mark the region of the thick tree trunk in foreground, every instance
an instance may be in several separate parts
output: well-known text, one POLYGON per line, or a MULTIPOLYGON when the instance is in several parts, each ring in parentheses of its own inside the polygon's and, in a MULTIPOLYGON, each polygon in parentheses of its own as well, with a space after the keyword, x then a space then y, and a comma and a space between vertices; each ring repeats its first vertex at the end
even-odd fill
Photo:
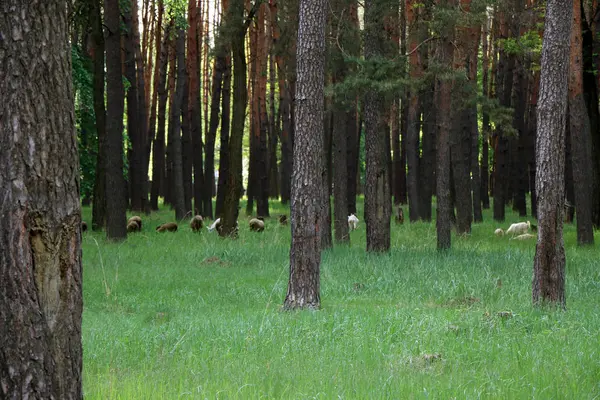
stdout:
POLYGON ((572 159, 575 204, 577 223, 577 240, 579 245, 594 244, 594 238, 591 209, 592 190, 592 164, 590 124, 583 92, 583 72, 581 22, 581 0, 573 0, 573 22, 571 36, 570 75, 569 76, 569 114, 572 159))
POLYGON ((322 223, 321 191, 323 189, 321 180, 313 178, 320 176, 322 169, 323 133, 325 49, 325 34, 327 7, 327 0, 300 0, 299 26, 297 48, 297 75, 298 79, 296 95, 296 121, 291 200, 291 218, 292 240, 290 254, 290 270, 288 288, 284 304, 285 309, 310 308, 320 308, 320 265, 321 253, 319 229, 322 223))
POLYGON ((538 236, 534 266, 532 296, 533 304, 553 303, 565 307, 565 257, 563 235, 564 183, 564 165, 565 121, 567 109, 567 97, 569 66, 569 53, 573 6, 571 2, 560 0, 548 0, 541 63, 540 95, 537 110, 537 120, 538 124, 536 149, 537 165, 536 187, 538 198, 538 236))
POLYGON ((127 203, 126 184, 123 175, 123 127, 124 93, 122 74, 121 53, 120 15, 118 0, 105 0, 104 13, 105 25, 108 32, 105 43, 106 51, 107 113, 105 153, 106 167, 106 231, 108 239, 122 240, 126 238, 126 213, 127 203))
POLYGON ((0 68, 2 101, 0 107, 0 209, 2 220, 0 227, 0 381, 0 399, 82 399, 82 353, 81 332, 82 312, 81 223, 77 145, 71 76, 71 55, 68 33, 67 2, 58 0, 31 2, 5 0, 0 5, 0 68))

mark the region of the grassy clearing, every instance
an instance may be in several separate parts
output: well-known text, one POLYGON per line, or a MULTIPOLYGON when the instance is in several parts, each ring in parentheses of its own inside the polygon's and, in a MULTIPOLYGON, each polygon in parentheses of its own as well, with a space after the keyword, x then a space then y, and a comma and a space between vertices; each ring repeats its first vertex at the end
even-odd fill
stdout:
MULTIPOLYGON (((173 212, 160 212, 144 219, 144 232, 131 235, 123 244, 106 243, 103 234, 87 233, 83 237, 84 285, 84 390, 87 399, 270 398, 283 399, 330 398, 416 398, 589 399, 600 395, 600 314, 600 258, 597 248, 577 249, 575 226, 565 226, 567 254, 567 312, 544 312, 531 308, 531 283, 535 241, 519 242, 493 236, 496 225, 486 212, 486 223, 474 225, 471 237, 454 237, 451 253, 437 254, 435 224, 392 225, 392 252, 374 256, 365 253, 365 224, 351 234, 352 245, 322 253, 322 311, 285 313, 280 310, 287 286, 290 232, 272 217, 263 234, 250 232, 241 220, 239 240, 223 240, 205 231, 195 235, 185 223, 178 232, 157 234, 153 227, 172 219, 173 212)), ((504 229, 519 218, 509 212, 504 229)), ((89 220, 90 210, 84 208, 84 216, 89 220)))

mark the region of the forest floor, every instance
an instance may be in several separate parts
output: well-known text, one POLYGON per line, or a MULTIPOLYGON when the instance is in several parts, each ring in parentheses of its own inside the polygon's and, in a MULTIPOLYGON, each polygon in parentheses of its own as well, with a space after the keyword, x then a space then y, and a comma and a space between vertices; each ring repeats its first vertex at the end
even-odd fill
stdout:
MULTIPOLYGON (((280 227, 275 217, 286 211, 277 201, 263 233, 249 232, 242 206, 239 240, 223 240, 214 232, 193 233, 185 221, 175 233, 156 233, 155 226, 173 220, 174 212, 166 209, 145 218, 142 233, 131 234, 124 243, 107 243, 103 233, 86 232, 83 237, 84 304, 83 327, 84 365, 84 391, 86 399, 249 399, 262 398, 285 399, 415 399, 488 398, 511 399, 591 399, 600 396, 600 253, 597 247, 577 249, 575 225, 565 225, 567 312, 536 310, 531 306, 531 286, 535 240, 520 242, 492 234, 497 227, 505 229, 520 218, 507 208, 507 221, 501 225, 492 221, 490 210, 485 210, 484 223, 474 225, 469 237, 454 236, 450 253, 437 254, 435 223, 392 224, 392 250, 385 254, 365 254, 365 227, 360 209, 358 230, 351 233, 351 246, 337 246, 323 253, 321 267, 321 311, 284 312, 281 308, 286 292, 289 270, 290 227, 280 227)), ((91 209, 83 208, 84 220, 90 222, 91 209)))

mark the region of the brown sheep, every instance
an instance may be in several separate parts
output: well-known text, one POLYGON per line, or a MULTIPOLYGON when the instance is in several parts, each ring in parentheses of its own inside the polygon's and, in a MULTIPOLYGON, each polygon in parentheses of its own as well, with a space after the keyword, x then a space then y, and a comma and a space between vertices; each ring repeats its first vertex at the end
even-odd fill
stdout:
POLYGON ((130 222, 135 221, 138 225, 140 231, 142 228, 142 221, 140 217, 138 216, 132 216, 128 221, 128 226, 130 222))
POLYGON ((190 224, 190 226, 193 232, 197 232, 203 228, 203 220, 202 216, 198 215, 196 215, 191 219, 190 224))
POLYGON ((396 224, 403 224, 404 220, 403 210, 399 205, 396 210, 395 219, 396 224))
POLYGON ((127 232, 129 233, 136 232, 140 231, 140 227, 136 220, 130 220, 127 225, 127 232))
POLYGON ((284 226, 288 224, 287 216, 284 214, 283 214, 279 216, 279 223, 284 226))
POLYGON ((249 221, 249 226, 251 231, 261 232, 265 230, 264 229, 265 225, 263 221, 257 218, 254 218, 249 221))
POLYGON ((82 232, 86 232, 88 228, 87 223, 84 221, 82 221, 81 224, 81 230, 82 232))
POLYGON ((156 229, 157 232, 164 232, 166 231, 173 232, 177 231, 178 227, 177 223, 173 222, 169 222, 158 226, 156 229))

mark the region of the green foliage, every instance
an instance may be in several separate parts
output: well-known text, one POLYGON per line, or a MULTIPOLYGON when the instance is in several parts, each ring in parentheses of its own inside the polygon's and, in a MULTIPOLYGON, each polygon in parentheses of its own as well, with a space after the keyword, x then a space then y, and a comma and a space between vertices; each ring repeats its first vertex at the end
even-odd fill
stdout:
MULTIPOLYGON (((144 217, 144 229, 118 245, 106 241, 103 233, 88 232, 83 235, 84 311, 83 317, 84 389, 86 399, 270 398, 277 399, 485 398, 504 399, 552 398, 591 399, 598 393, 600 376, 596 351, 600 345, 600 317, 596 310, 600 299, 597 248, 577 249, 575 225, 565 225, 567 305, 568 312, 548 312, 531 308, 531 278, 536 241, 521 242, 493 236, 494 229, 517 221, 519 217, 507 208, 508 221, 499 225, 491 220, 491 211, 484 212, 485 223, 474 225, 472 235, 453 238, 453 249, 443 256, 436 251, 436 223, 392 224, 392 250, 384 254, 365 254, 365 223, 351 234, 351 246, 337 246, 322 255, 321 272, 322 310, 309 312, 281 312, 288 279, 290 230, 267 218, 264 234, 249 233, 245 220, 240 220, 240 239, 223 240, 205 230, 195 235, 184 221, 176 233, 157 234, 154 226, 173 219, 170 210, 144 217)), ((89 218, 90 208, 83 208, 84 217, 89 218)), ((273 210, 273 216, 286 211, 282 208, 273 210)))

